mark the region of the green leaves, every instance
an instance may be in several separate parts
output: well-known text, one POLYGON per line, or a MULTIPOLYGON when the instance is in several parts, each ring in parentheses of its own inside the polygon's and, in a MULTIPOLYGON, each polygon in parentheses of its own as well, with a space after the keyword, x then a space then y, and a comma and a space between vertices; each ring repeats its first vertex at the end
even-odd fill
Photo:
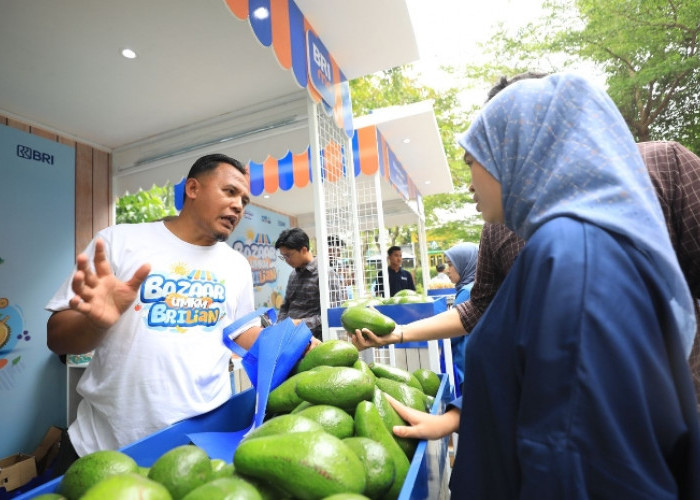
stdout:
POLYGON ((700 126, 700 109, 697 92, 700 82, 700 2, 689 0, 670 2, 663 0, 548 0, 543 4, 545 14, 539 21, 520 28, 515 36, 502 30, 490 42, 490 53, 494 56, 490 67, 510 66, 515 70, 503 73, 512 76, 524 70, 559 71, 582 62, 592 63, 604 74, 608 92, 621 111, 636 141, 661 140, 677 140, 696 152, 700 152, 700 137, 697 133, 700 126))
POLYGON ((153 186, 150 190, 146 191, 142 190, 134 194, 128 194, 121 197, 117 200, 116 215, 116 223, 135 223, 155 221, 171 215, 177 215, 174 203, 174 194, 172 184, 168 183, 164 186, 153 186))

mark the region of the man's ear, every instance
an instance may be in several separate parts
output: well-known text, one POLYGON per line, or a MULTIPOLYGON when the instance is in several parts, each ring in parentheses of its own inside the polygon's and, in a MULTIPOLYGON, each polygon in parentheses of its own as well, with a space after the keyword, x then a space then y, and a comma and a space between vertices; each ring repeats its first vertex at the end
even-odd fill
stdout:
POLYGON ((196 178, 188 178, 184 187, 186 198, 196 198, 200 185, 196 178))

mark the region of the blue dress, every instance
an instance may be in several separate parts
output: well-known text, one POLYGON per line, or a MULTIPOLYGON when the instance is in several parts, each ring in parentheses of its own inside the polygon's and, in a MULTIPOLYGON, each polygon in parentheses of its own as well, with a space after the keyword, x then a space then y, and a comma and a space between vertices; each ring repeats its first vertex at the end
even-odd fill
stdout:
MULTIPOLYGON (((455 376, 455 388, 456 396, 461 396, 461 386, 464 379, 465 351, 469 336, 467 335, 463 335, 458 337, 454 337, 450 339, 453 361, 455 376)), ((453 306, 466 301, 470 299, 470 292, 473 286, 473 282, 467 285, 462 287, 457 293, 453 302, 453 306)))
POLYGON ((459 446, 451 478, 452 499, 584 499, 591 498, 632 499, 700 499, 700 428, 688 366, 678 336, 664 334, 664 322, 670 317, 661 280, 644 255, 622 237, 616 237, 594 225, 561 216, 542 225, 530 239, 471 336, 466 356, 467 369, 463 391, 459 446))

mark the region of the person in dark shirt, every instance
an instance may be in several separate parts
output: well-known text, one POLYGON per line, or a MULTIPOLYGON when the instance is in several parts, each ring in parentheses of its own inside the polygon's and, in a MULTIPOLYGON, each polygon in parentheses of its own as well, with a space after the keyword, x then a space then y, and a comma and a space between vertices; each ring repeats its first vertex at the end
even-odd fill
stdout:
MULTIPOLYGON (((296 325, 303 320, 316 338, 322 340, 322 330, 320 296, 318 269, 318 261, 309 250, 309 237, 301 228, 291 228, 282 232, 275 243, 275 248, 279 250, 279 258, 285 260, 295 271, 290 275, 285 294, 285 298, 278 315, 278 321, 291 317, 296 325)), ((345 299, 337 274, 330 268, 328 274, 331 303, 337 303, 345 299)))
MULTIPOLYGON (((401 267, 403 257, 401 248, 398 246, 391 246, 388 250, 388 276, 390 296, 394 296, 399 291, 405 289, 415 290, 415 286, 413 280, 412 275, 401 267)), ((374 292, 376 296, 384 296, 383 270, 379 270, 377 277, 377 281, 374 292)))

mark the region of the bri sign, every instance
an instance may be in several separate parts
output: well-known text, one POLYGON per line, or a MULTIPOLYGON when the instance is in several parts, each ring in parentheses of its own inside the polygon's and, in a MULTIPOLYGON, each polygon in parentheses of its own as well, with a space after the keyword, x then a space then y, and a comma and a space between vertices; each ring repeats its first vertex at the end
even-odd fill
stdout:
POLYGON ((309 29, 307 35, 308 64, 309 80, 313 86, 321 96, 324 102, 332 108, 335 103, 335 86, 338 82, 334 82, 334 73, 329 53, 319 38, 309 29))
POLYGON ((54 164, 54 155, 44 152, 39 151, 28 146, 20 144, 17 144, 16 150, 16 154, 19 158, 31 160, 52 165, 54 164))

